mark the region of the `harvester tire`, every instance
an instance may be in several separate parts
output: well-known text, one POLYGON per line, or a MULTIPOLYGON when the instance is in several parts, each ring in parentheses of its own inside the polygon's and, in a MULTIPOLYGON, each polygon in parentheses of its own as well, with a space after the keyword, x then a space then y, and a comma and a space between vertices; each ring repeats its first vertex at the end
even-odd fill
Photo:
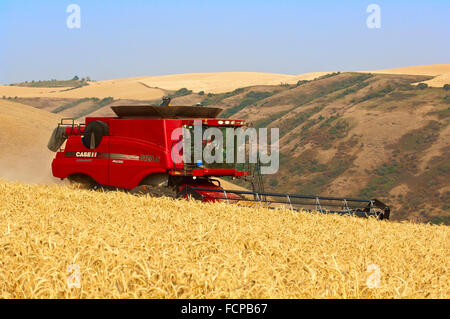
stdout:
POLYGON ((83 143, 86 148, 93 149, 97 148, 100 144, 103 137, 109 135, 109 127, 105 122, 101 121, 93 121, 89 123, 86 126, 82 140, 83 143))
POLYGON ((135 195, 144 195, 148 194, 151 197, 162 197, 175 198, 175 191, 168 187, 161 186, 145 185, 140 185, 130 190, 129 193, 135 195))

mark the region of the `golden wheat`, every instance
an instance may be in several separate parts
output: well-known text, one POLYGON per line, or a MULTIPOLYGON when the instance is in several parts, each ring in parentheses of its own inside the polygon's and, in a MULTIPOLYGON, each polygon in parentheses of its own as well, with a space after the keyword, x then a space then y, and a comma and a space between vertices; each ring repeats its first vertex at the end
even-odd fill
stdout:
POLYGON ((138 197, 120 192, 97 192, 84 190, 75 186, 34 186, 0 181, 0 297, 5 298, 448 298, 450 286, 447 272, 449 259, 448 226, 402 223, 317 214, 243 207, 223 204, 205 204, 191 201, 162 198, 138 197), (380 270, 379 288, 370 288, 367 281, 373 274, 368 273, 374 263, 380 270), (77 275, 69 265, 76 265, 80 271, 80 288, 68 286, 68 278, 77 275))

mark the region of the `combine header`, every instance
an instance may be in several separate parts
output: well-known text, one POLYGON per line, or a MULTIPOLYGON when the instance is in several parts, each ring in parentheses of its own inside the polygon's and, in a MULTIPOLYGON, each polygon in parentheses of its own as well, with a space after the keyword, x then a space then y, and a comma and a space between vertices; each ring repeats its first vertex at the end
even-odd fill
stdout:
POLYGON ((154 196, 166 196, 176 198, 192 198, 207 202, 223 201, 231 203, 252 203, 270 208, 285 207, 290 209, 354 215, 362 217, 375 216, 380 219, 389 219, 390 208, 376 199, 356 199, 269 193, 265 193, 259 165, 248 165, 224 163, 175 163, 172 157, 172 149, 175 144, 180 142, 179 138, 171 136, 173 131, 180 128, 193 129, 196 123, 201 123, 202 127, 213 127, 223 130, 227 128, 238 128, 246 126, 245 121, 237 119, 224 119, 216 118, 223 109, 197 106, 169 106, 170 100, 165 99, 161 106, 111 106, 117 117, 87 117, 84 124, 75 124, 74 119, 62 119, 57 128, 53 132, 47 147, 57 154, 52 163, 52 172, 55 177, 89 184, 94 189, 100 187, 126 190, 132 193, 147 194, 154 196), (220 181, 215 178, 224 176, 247 179, 253 186, 253 192, 222 189, 220 181))

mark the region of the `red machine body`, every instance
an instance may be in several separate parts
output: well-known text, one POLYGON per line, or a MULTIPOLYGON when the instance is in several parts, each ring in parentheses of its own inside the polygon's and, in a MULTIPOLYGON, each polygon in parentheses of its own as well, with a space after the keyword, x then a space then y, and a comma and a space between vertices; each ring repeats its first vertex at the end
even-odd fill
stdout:
POLYGON ((214 183, 212 177, 228 176, 239 177, 246 176, 250 172, 228 167, 209 167, 186 165, 185 163, 175 164, 171 154, 173 146, 180 141, 179 137, 172 140, 172 133, 175 129, 185 127, 192 127, 200 122, 203 127, 208 127, 212 126, 220 128, 233 127, 242 127, 245 121, 237 120, 210 118, 199 119, 141 118, 99 117, 87 117, 84 124, 78 125, 60 123, 66 143, 64 149, 59 149, 52 163, 52 171, 54 176, 62 179, 74 176, 87 176, 100 185, 130 190, 146 182, 146 178, 158 176, 158 181, 165 182, 165 186, 172 186, 177 188, 177 192, 187 185, 207 188, 220 189, 220 183, 214 183), (93 148, 84 142, 86 127, 92 122, 102 122, 107 125, 108 133, 101 137, 100 143, 93 148))

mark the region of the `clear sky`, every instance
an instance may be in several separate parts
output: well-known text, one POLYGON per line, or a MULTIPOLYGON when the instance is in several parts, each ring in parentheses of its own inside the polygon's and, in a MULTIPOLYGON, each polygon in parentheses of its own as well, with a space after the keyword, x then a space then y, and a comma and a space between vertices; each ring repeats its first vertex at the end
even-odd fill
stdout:
POLYGON ((414 65, 450 63, 450 0, 417 1, 413 0, 365 1, 348 0, 330 1, 271 0, 245 1, 226 0, 191 1, 83 0, 0 0, 0 83, 50 79, 67 79, 76 75, 97 80, 125 77, 182 73, 236 71, 250 71, 295 74, 318 71, 366 70, 414 65), (70 14, 65 11, 72 2, 81 8, 81 28, 68 29, 66 22, 70 14), (367 28, 367 7, 371 4, 378 4, 381 10, 381 28, 367 28))

